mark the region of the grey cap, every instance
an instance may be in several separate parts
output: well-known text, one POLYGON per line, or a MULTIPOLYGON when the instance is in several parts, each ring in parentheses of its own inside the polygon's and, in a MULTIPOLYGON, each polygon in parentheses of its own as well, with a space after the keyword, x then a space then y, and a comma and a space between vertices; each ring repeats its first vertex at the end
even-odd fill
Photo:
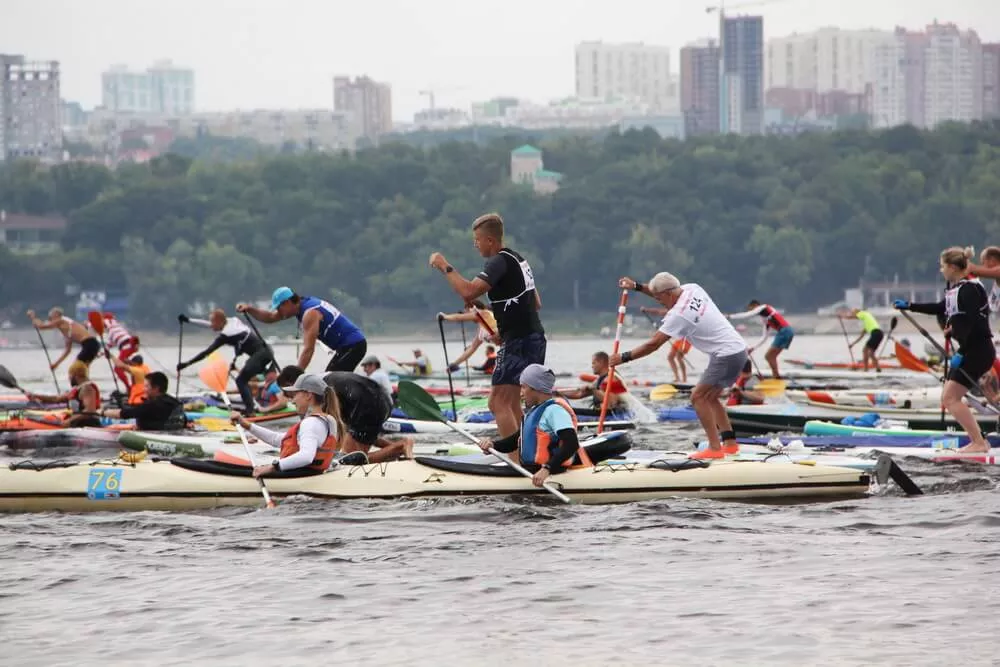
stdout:
POLYGON ((362 360, 361 364, 362 366, 370 364, 380 365, 380 359, 375 355, 368 355, 362 360))
POLYGON ((317 375, 313 374, 302 374, 295 382, 292 386, 284 389, 284 393, 291 393, 303 391, 320 396, 324 395, 328 387, 325 381, 317 375))
POLYGON ((546 367, 540 364, 529 364, 522 372, 520 376, 520 384, 545 394, 552 394, 554 390, 555 380, 555 375, 553 371, 546 367))

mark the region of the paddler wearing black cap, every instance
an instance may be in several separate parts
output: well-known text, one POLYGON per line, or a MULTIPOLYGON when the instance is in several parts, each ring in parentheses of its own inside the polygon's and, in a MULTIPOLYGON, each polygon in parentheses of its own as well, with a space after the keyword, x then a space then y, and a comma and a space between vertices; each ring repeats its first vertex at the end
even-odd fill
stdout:
POLYGON ((429 259, 430 266, 441 271, 454 291, 468 304, 487 293, 497 324, 498 334, 502 342, 493 374, 488 406, 493 413, 501 436, 509 436, 517 431, 522 415, 518 385, 521 372, 531 363, 545 363, 546 338, 538 313, 541 303, 531 268, 526 259, 503 244, 504 222, 498 213, 489 213, 479 217, 472 224, 474 243, 481 256, 486 259, 484 270, 471 280, 464 279, 441 253, 434 252, 429 259))
POLYGON ((522 466, 533 472, 532 481, 535 486, 541 487, 551 474, 557 474, 571 467, 582 467, 592 465, 585 450, 580 447, 577 432, 577 418, 570 405, 563 399, 554 396, 555 375, 552 370, 540 364, 530 364, 521 372, 519 392, 526 409, 520 432, 496 440, 485 439, 480 442, 480 446, 486 454, 491 447, 506 454, 517 450, 522 466))

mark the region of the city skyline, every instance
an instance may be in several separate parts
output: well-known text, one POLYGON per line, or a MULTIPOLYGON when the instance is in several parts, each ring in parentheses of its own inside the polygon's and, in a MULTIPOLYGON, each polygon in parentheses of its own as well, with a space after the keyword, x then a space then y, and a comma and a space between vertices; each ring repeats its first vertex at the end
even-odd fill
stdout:
MULTIPOLYGON (((701 38, 718 36, 718 15, 705 13, 705 3, 619 0, 613 13, 580 11, 580 5, 566 2, 540 3, 510 0, 500 13, 484 7, 430 0, 418 5, 396 0, 345 7, 324 6, 302 0, 281 3, 227 0, 205 3, 182 0, 166 5, 140 0, 104 0, 95 6, 64 0, 9 1, 0 36, 6 51, 61 63, 63 97, 91 108, 101 103, 101 73, 119 62, 136 69, 165 58, 196 71, 198 110, 331 107, 331 81, 334 74, 367 75, 392 86, 394 120, 408 120, 428 103, 424 90, 434 88, 437 106, 467 108, 474 102, 502 95, 542 100, 574 95, 574 50, 583 41, 632 42, 669 46, 675 74, 681 47, 701 38)), ((878 3, 848 0, 833 5, 802 0, 774 0, 732 7, 732 14, 762 14, 766 39, 828 27, 891 30, 897 26, 918 30, 936 20, 976 31, 983 42, 1000 41, 1000 3, 990 6, 976 0, 888 0, 878 3)))

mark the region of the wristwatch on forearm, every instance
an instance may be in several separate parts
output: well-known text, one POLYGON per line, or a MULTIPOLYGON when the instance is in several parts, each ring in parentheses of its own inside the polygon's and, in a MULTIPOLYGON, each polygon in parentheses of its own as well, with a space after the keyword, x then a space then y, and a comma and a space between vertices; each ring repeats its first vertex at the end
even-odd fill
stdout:
POLYGON ((271 464, 275 472, 276 471, 280 471, 280 459, 277 458, 273 459, 273 460, 271 464))

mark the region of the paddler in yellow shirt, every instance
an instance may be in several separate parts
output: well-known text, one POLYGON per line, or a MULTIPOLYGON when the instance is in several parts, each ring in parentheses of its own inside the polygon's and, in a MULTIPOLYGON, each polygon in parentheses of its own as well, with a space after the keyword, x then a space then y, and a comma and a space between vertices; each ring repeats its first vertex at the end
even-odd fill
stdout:
MULTIPOLYGON (((856 340, 848 344, 851 349, 867 335, 868 339, 863 349, 863 367, 866 372, 870 363, 876 372, 881 372, 877 357, 879 347, 884 338, 884 334, 875 317, 868 311, 855 308, 850 311, 850 317, 858 319, 861 323, 863 330, 856 340)), ((837 315, 841 319, 847 319, 847 315, 837 315)))

